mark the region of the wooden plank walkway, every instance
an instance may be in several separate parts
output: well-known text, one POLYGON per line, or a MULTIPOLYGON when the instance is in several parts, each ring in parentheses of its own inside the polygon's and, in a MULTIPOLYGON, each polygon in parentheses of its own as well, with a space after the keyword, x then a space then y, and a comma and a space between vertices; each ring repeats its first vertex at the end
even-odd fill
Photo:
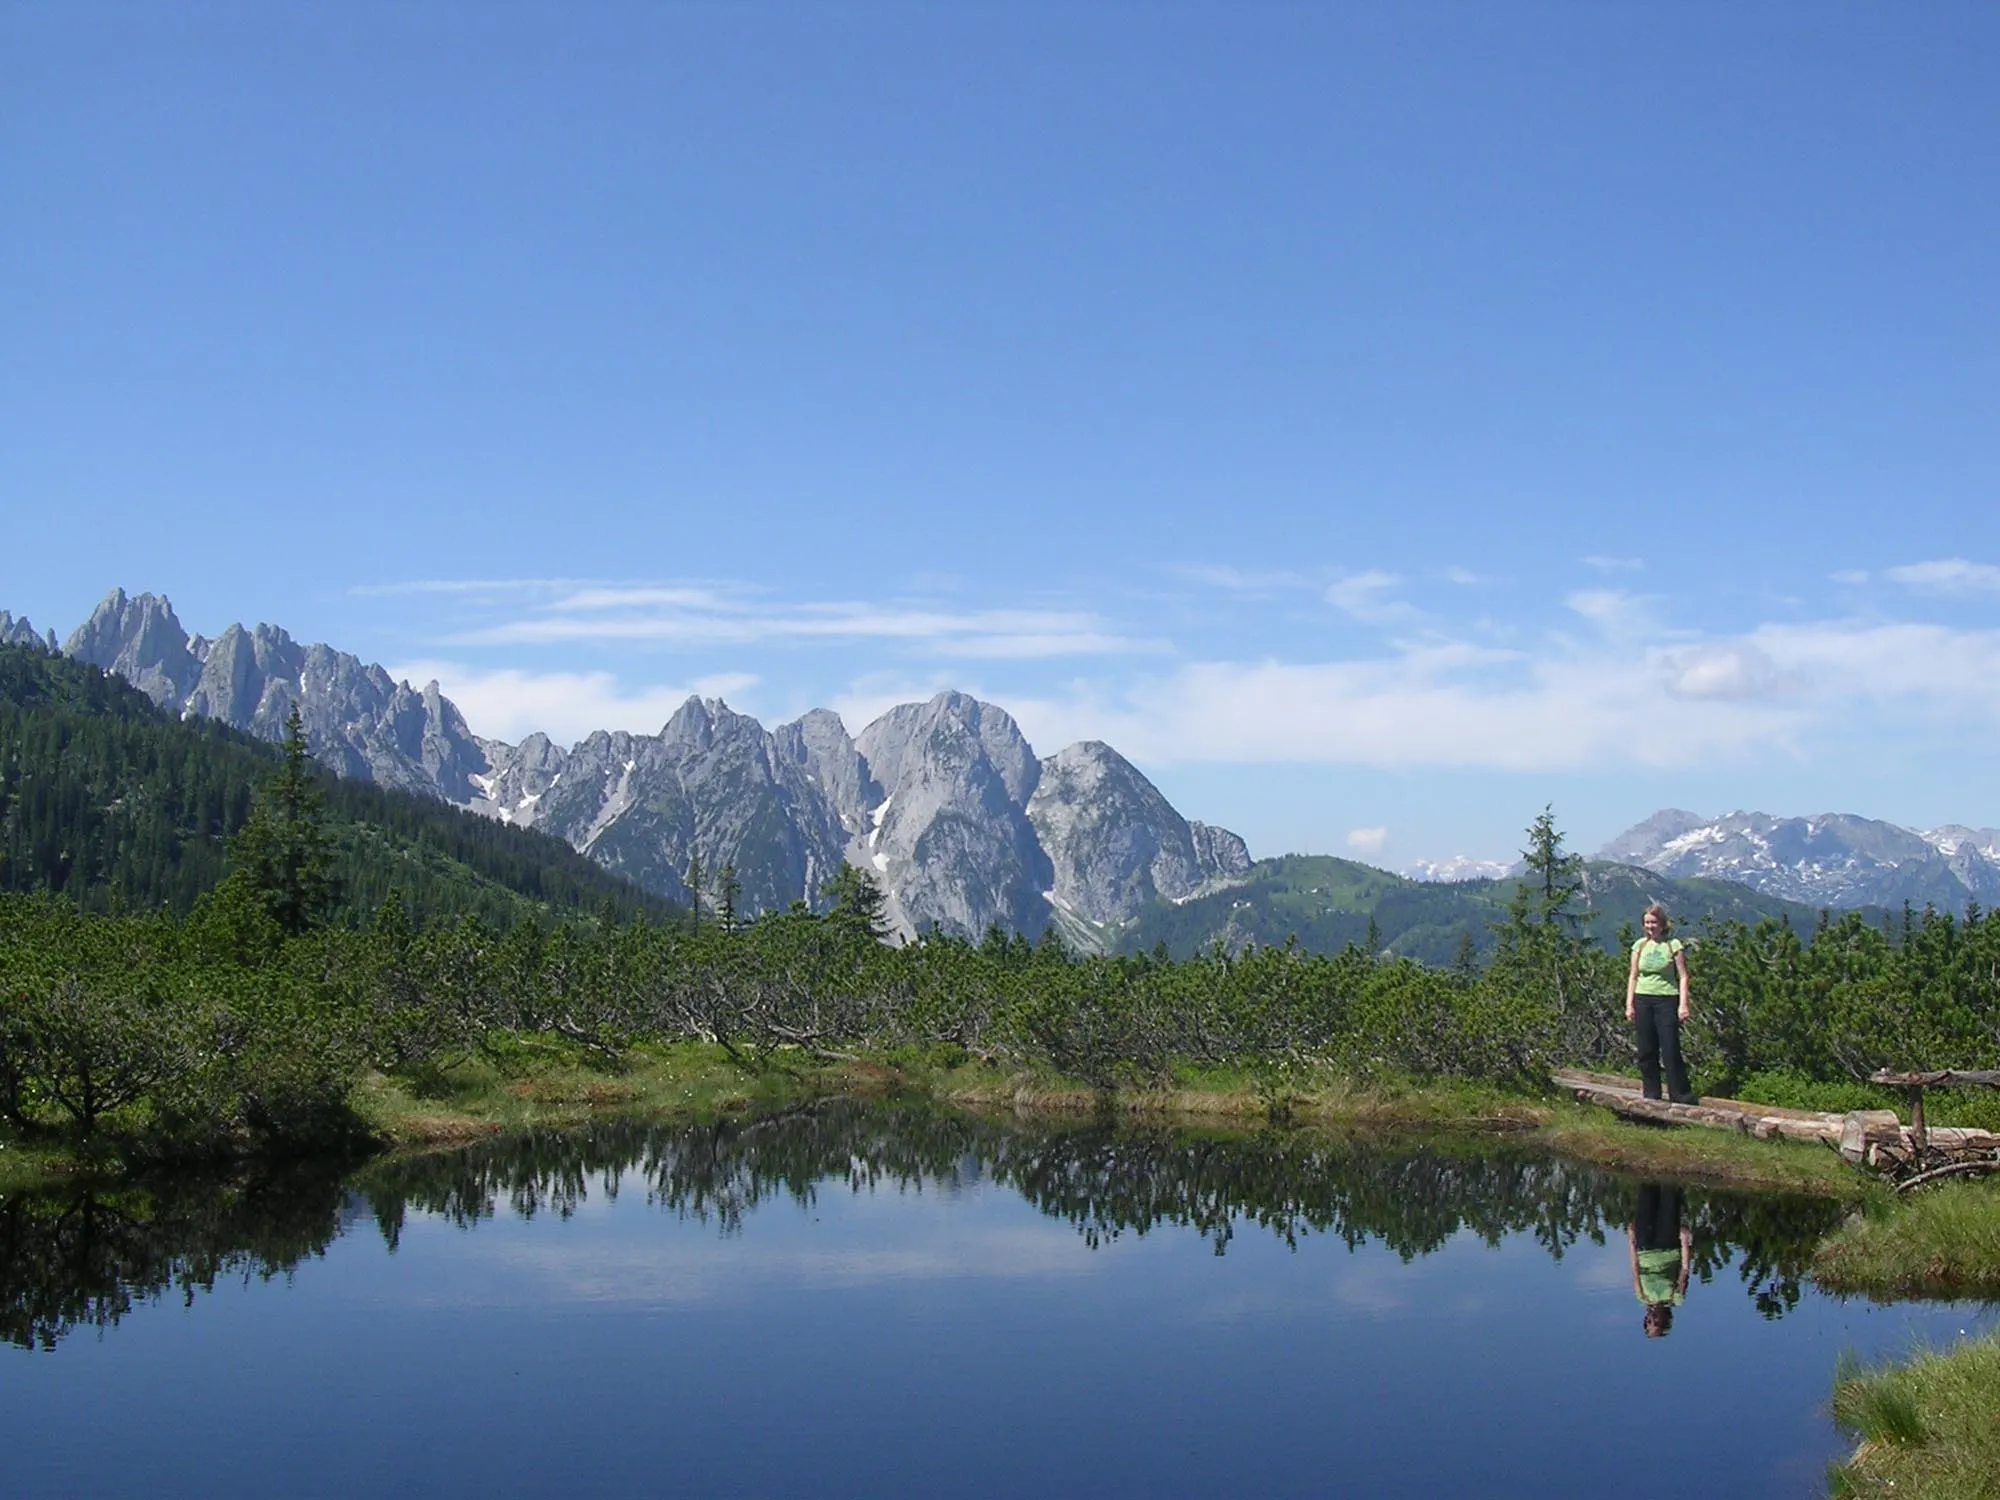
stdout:
POLYGON ((1551 1081, 1583 1101, 1606 1107, 1623 1118, 1733 1130, 1762 1139, 1776 1138, 1825 1142, 1856 1163, 1867 1161, 1883 1146, 1906 1150, 1928 1146, 1968 1151, 2000 1150, 2000 1136, 1973 1129, 1931 1127, 1918 1137, 1891 1111, 1860 1111, 1843 1114, 1813 1112, 1716 1097, 1704 1097, 1692 1105, 1644 1098, 1637 1080, 1576 1070, 1556 1070, 1551 1081))

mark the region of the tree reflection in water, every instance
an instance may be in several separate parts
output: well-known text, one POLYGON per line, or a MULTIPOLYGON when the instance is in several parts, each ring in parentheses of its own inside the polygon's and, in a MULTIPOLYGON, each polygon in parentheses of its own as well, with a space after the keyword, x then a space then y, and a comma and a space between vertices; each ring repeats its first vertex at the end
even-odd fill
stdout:
MULTIPOLYGON (((1230 1135, 1102 1122, 1064 1127, 999 1122, 922 1105, 832 1100, 758 1119, 696 1126, 620 1123, 580 1132, 513 1135, 447 1154, 380 1161, 349 1177, 310 1167, 248 1180, 179 1177, 113 1191, 17 1194, 0 1199, 0 1335, 18 1346, 48 1348, 79 1327, 113 1327, 134 1304, 178 1291, 186 1300, 226 1279, 272 1278, 317 1255, 348 1225, 372 1217, 392 1251, 412 1210, 468 1227, 500 1213, 570 1215, 592 1192, 608 1198, 642 1181, 651 1205, 734 1236, 761 1205, 780 1198, 807 1205, 822 1191, 920 1190, 950 1193, 983 1179, 1008 1187, 1045 1214, 1071 1222, 1091 1247, 1162 1225, 1196 1231, 1222 1256, 1237 1233, 1252 1226, 1293 1246, 1314 1235, 1335 1237, 1351 1248, 1377 1241, 1409 1261, 1468 1231, 1489 1245, 1526 1233, 1558 1260, 1581 1239, 1600 1245, 1632 1221, 1640 1184, 1496 1140, 1376 1140, 1302 1130, 1230 1135)), ((1763 1316, 1778 1317, 1798 1303, 1813 1245, 1840 1217, 1838 1205, 1808 1197, 1685 1190, 1694 1241, 1693 1275, 1706 1283, 1731 1262, 1763 1316)))

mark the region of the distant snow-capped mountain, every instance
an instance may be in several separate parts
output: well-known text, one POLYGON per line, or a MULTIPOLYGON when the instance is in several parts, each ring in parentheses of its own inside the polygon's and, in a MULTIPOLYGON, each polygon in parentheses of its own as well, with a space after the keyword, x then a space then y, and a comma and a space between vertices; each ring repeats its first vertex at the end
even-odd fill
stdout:
MULTIPOLYGON (((726 864, 739 882, 738 909, 747 914, 814 902, 844 860, 872 873, 885 887, 891 921, 906 935, 936 926, 975 938, 990 924, 1037 934, 1053 922, 1076 943, 1129 918, 1152 899, 1183 900, 1250 867, 1249 853, 1237 834, 1183 818, 1130 762, 1102 742, 1082 742, 1039 760, 1008 713, 958 692, 891 709, 853 738, 836 714, 818 709, 773 730, 715 700, 689 699, 655 735, 600 731, 566 749, 535 733, 516 745, 477 737, 435 681, 420 690, 327 645, 302 646, 277 626, 230 626, 213 640, 187 634, 164 597, 113 591, 63 647, 67 654, 121 675, 172 713, 206 716, 275 740, 296 703, 313 753, 334 772, 419 792, 507 821, 541 828, 647 888, 686 900, 685 874, 698 863, 708 887, 726 864)), ((25 623, 0 614, 0 639, 45 644, 25 623)))
POLYGON ((1829 907, 1924 905, 1955 911, 1971 899, 1986 905, 2000 903, 2000 831, 1949 825, 1922 832, 1845 813, 1783 818, 1757 812, 1738 812, 1716 818, 1668 808, 1626 831, 1599 851, 1598 858, 1642 867, 1675 878, 1702 877, 1728 879, 1785 899, 1829 907))
POLYGON ((1476 880, 1501 879, 1518 872, 1521 867, 1519 861, 1507 862, 1481 859, 1461 855, 1442 860, 1418 861, 1405 867, 1401 873, 1413 880, 1436 883, 1451 883, 1476 880))

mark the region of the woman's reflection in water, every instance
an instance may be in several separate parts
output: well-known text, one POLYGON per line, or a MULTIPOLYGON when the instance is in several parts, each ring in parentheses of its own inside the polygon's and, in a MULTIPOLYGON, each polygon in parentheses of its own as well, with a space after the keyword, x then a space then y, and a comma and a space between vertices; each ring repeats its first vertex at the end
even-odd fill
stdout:
POLYGON ((1648 1338, 1664 1337, 1671 1330, 1674 1308, 1684 1300, 1692 1262, 1692 1235, 1684 1216, 1681 1190, 1674 1185, 1650 1183, 1639 1188, 1636 1216, 1628 1231, 1634 1292, 1644 1308, 1643 1328, 1648 1338))

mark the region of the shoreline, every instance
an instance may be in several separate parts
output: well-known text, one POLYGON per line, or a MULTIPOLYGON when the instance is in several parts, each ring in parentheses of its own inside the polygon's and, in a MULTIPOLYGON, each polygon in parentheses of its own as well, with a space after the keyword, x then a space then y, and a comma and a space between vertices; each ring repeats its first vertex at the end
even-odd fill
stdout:
MULTIPOLYGON (((1056 1120, 1100 1116, 1165 1125, 1498 1135, 1608 1170, 1670 1177, 1702 1186, 1805 1193, 1855 1203, 1889 1199, 1885 1190, 1821 1147, 1635 1124, 1556 1094, 1539 1095, 1453 1081, 1358 1080, 1330 1072, 1271 1076, 1231 1069, 1189 1070, 1168 1084, 1107 1089, 1053 1074, 897 1054, 818 1059, 787 1051, 746 1062, 710 1045, 635 1049, 622 1068, 607 1072, 555 1054, 514 1058, 504 1067, 482 1058, 417 1078, 370 1074, 357 1083, 351 1098, 359 1126, 358 1156, 447 1149, 514 1130, 583 1128, 600 1120, 635 1118, 694 1121, 744 1115, 827 1096, 914 1096, 977 1112, 1056 1120)), ((0 1139, 0 1193, 176 1169, 176 1161, 149 1157, 142 1144, 107 1136, 81 1149, 53 1137, 41 1140, 0 1139)), ((246 1151, 222 1160, 246 1163, 268 1159, 246 1151)))

